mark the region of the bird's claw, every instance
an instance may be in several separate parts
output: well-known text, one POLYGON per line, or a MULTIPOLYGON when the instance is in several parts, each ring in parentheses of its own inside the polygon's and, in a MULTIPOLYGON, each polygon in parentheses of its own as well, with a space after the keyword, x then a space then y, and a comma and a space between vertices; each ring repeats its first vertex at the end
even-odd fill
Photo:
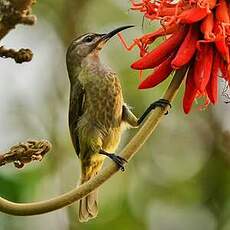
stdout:
POLYGON ((110 159, 112 159, 117 165, 121 171, 125 171, 124 164, 127 163, 127 160, 119 156, 114 154, 110 154, 110 159))
MULTIPOLYGON (((172 107, 169 101, 165 99, 160 99, 156 101, 151 104, 151 107, 153 110, 157 108, 158 107, 163 108, 161 109, 165 109, 168 105, 170 108, 172 107)), ((165 114, 166 116, 168 114, 168 110, 165 114)))
POLYGON ((108 153, 103 150, 102 151, 101 149, 100 154, 104 155, 108 157, 115 162, 121 171, 125 171, 124 164, 127 163, 127 160, 117 155, 112 153, 108 153))

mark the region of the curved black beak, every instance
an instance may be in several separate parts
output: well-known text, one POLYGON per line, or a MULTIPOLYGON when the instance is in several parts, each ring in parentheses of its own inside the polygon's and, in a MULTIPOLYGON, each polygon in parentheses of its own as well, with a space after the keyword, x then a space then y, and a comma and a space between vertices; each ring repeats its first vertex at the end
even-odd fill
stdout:
POLYGON ((127 26, 123 26, 113 30, 113 31, 110 32, 102 36, 102 40, 108 40, 114 36, 118 33, 124 30, 135 26, 133 25, 129 25, 127 26))
POLYGON ((129 25, 127 26, 123 26, 113 30, 113 31, 110 32, 106 34, 102 34, 98 35, 100 36, 100 38, 97 42, 96 44, 96 48, 100 50, 105 45, 108 40, 109 40, 118 33, 124 30, 135 26, 133 25, 129 25))

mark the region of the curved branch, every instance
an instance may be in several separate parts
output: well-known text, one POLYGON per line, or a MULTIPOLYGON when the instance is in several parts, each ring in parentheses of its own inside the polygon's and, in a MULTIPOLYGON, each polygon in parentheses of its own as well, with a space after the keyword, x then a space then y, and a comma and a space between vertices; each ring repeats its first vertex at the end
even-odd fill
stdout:
MULTIPOLYGON (((78 200, 82 198, 100 186, 119 170, 115 164, 111 164, 100 173, 89 181, 85 183, 79 187, 72 190, 71 191, 52 199, 44 201, 31 203, 17 203, 11 202, 3 198, 0 198, 0 211, 8 214, 22 216, 42 214, 56 210, 69 205, 78 200)), ((135 153, 139 150, 149 137, 155 129, 160 120, 164 116, 165 110, 158 108, 151 113, 149 117, 141 128, 137 133, 122 151, 121 156, 128 160, 132 158, 135 153)), ((183 80, 186 71, 184 68, 183 70, 177 71, 164 96, 164 98, 171 102, 177 93, 180 86, 183 80)))

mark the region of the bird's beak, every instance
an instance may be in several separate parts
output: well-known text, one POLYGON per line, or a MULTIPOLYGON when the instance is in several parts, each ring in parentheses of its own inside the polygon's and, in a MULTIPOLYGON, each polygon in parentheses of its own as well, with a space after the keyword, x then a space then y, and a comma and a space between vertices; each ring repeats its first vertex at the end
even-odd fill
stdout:
POLYGON ((135 26, 133 25, 129 25, 127 26, 123 26, 113 30, 113 31, 110 32, 106 34, 101 34, 101 37, 98 42, 98 48, 102 48, 106 43, 109 40, 114 36, 120 32, 124 30, 135 26))

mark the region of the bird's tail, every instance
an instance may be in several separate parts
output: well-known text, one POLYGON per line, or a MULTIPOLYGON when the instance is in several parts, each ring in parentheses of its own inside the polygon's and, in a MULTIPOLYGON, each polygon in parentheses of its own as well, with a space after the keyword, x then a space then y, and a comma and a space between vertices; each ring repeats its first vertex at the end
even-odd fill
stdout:
MULTIPOLYGON (((79 221, 82 222, 86 222, 91 219, 96 217, 98 213, 98 194, 97 190, 95 190, 93 191, 85 197, 80 200, 79 207, 79 221)), ((102 164, 102 162, 99 168, 98 166, 94 171, 87 175, 86 176, 86 171, 84 168, 82 171, 81 180, 81 184, 82 184, 89 180, 96 175, 101 168, 102 164)))
POLYGON ((79 221, 82 222, 87 222, 88 220, 96 217, 98 213, 98 203, 97 190, 96 190, 92 192, 85 197, 80 200, 79 209, 79 221))

